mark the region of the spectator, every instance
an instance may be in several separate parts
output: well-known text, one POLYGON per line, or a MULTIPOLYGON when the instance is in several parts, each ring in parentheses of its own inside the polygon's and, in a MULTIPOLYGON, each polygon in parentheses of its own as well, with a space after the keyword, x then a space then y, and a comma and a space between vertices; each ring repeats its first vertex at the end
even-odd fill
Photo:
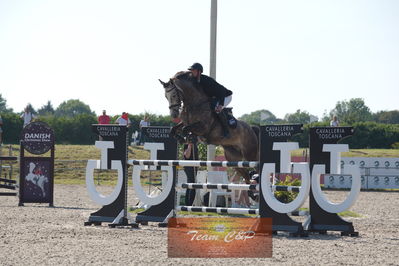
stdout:
POLYGON ((334 127, 338 127, 339 126, 339 122, 336 115, 334 115, 330 123, 330 126, 334 127))
POLYGON ((106 114, 106 110, 103 110, 102 115, 98 117, 98 123, 101 124, 110 124, 110 117, 106 114))
MULTIPOLYGON (((183 156, 184 160, 197 160, 198 158, 198 149, 196 144, 191 142, 184 144, 183 152, 183 156)), ((194 167, 184 167, 184 171, 187 177, 187 183, 195 183, 195 172, 196 172, 194 167)), ((185 201, 187 206, 192 206, 195 196, 195 189, 186 189, 185 201)))
POLYGON ((20 119, 21 117, 24 121, 23 127, 24 127, 33 121, 36 117, 30 110, 28 107, 26 107, 23 114, 21 114, 20 119))
POLYGON ((131 125, 131 122, 129 118, 128 117, 128 113, 124 112, 123 112, 121 116, 116 119, 116 123, 120 125, 124 125, 128 127, 129 129, 131 125))
POLYGON ((139 137, 139 141, 141 145, 145 142, 145 134, 143 134, 142 129, 143 127, 147 127, 150 126, 150 122, 148 116, 146 115, 144 115, 144 118, 140 121, 139 126, 139 130, 140 128, 139 132, 140 136, 139 137))
POLYGON ((146 127, 150 126, 150 122, 148 116, 146 115, 145 114, 143 120, 140 121, 139 128, 141 129, 142 127, 146 127))
POLYGON ((3 122, 0 114, 0 146, 2 143, 2 132, 3 132, 2 128, 3 122))

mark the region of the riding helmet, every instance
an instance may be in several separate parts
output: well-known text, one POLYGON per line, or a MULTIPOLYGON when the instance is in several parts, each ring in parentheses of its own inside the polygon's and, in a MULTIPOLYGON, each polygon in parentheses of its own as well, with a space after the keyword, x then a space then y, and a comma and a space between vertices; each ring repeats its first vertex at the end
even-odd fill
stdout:
POLYGON ((200 70, 198 71, 203 72, 203 66, 199 63, 194 63, 193 65, 188 68, 188 70, 200 70))

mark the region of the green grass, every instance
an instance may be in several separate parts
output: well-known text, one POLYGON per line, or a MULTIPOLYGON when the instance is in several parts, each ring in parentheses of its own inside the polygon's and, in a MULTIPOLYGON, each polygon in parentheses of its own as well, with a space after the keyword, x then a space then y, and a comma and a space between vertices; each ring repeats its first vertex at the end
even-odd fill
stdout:
MULTIPOLYGON (((342 212, 338 213, 339 216, 344 217, 353 217, 357 218, 362 217, 361 215, 355 212, 347 210, 347 211, 342 212)), ((309 208, 299 208, 300 211, 309 211, 309 208)))
MULTIPOLYGON (((87 160, 91 159, 94 160, 99 160, 101 156, 100 151, 93 145, 55 145, 55 184, 85 184, 85 169, 87 164, 87 160), (70 161, 68 162, 62 162, 64 161, 70 161)), ((129 147, 129 159, 149 159, 149 151, 144 150, 142 146, 136 146, 134 147, 129 147)), ((116 181, 115 174, 112 178, 107 176, 106 170, 105 172, 100 174, 102 184, 116 185, 116 181)), ((16 161, 13 165, 13 177, 16 178, 19 174, 19 166, 16 161)), ((19 156, 19 145, 12 145, 12 156, 19 156)), ((2 155, 8 155, 8 145, 4 145, 2 151, 2 155)), ((50 157, 50 151, 40 156, 41 157, 50 157)), ((25 156, 36 156, 25 151, 25 156)), ((97 180, 98 175, 95 169, 95 180, 97 180)), ((131 176, 131 167, 129 171, 129 176, 131 176)), ((144 177, 147 172, 143 172, 144 177)))
MULTIPOLYGON (((93 145, 55 145, 55 184, 85 184, 85 168, 88 160, 91 159, 96 160, 100 159, 100 150, 93 145), (74 171, 70 169, 74 167, 74 171), (63 162, 61 161, 69 161, 70 162, 63 162)), ((381 157, 399 157, 399 149, 354 149, 347 153, 343 153, 342 156, 381 157)), ((149 152, 141 146, 136 146, 132 147, 129 147, 129 159, 149 159, 149 152)), ((116 177, 108 178, 105 173, 103 178, 101 175, 101 184, 105 184, 114 185, 116 182, 116 177)), ((12 145, 12 156, 19 156, 19 145, 12 145)), ((304 153, 304 149, 298 149, 293 152, 293 156, 302 156, 304 153)), ((15 178, 19 173, 19 167, 16 161, 13 165, 14 173, 15 178)), ((2 151, 2 155, 8 155, 8 145, 4 145, 2 151)), ((216 153, 219 155, 223 153, 223 149, 219 146, 216 153)), ((40 156, 50 156, 49 152, 40 156)), ((142 172, 143 176, 149 175, 147 172, 142 172)), ((26 156, 36 156, 30 154, 26 152, 26 156)), ((129 171, 129 176, 131 176, 131 167, 129 171)), ((97 174, 95 172, 95 179, 97 178, 97 174)))
POLYGON ((347 211, 342 212, 338 213, 339 216, 344 217, 351 217, 358 218, 362 217, 361 215, 355 212, 347 210, 347 211))
POLYGON ((396 158, 399 157, 399 149, 352 149, 348 152, 341 153, 343 157, 392 157, 396 158))
MULTIPOLYGON (((343 157, 390 157, 399 158, 399 149, 350 149, 350 151, 349 152, 345 152, 340 155, 343 157)), ((302 156, 306 153, 306 149, 300 148, 302 149, 294 150, 292 153, 293 156, 302 156)), ((307 153, 309 156, 309 149, 307 149, 307 153)))

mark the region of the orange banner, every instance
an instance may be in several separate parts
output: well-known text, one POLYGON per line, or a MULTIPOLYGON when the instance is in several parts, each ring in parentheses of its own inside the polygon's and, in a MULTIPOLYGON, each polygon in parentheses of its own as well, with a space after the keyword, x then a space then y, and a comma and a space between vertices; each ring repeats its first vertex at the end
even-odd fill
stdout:
POLYGON ((267 258, 272 257, 272 222, 270 218, 241 218, 222 217, 218 218, 170 218, 168 226, 168 257, 173 258, 267 258))

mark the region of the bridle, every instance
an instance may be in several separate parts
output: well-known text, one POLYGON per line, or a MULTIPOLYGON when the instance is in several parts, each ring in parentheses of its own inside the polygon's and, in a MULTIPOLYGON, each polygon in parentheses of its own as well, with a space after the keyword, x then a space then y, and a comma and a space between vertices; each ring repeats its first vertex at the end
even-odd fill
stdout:
POLYGON ((170 84, 173 86, 168 87, 168 89, 164 90, 167 92, 165 93, 170 93, 175 90, 177 92, 178 102, 179 103, 169 105, 169 109, 174 109, 172 108, 179 107, 180 109, 181 105, 181 101, 182 103, 180 92, 176 86, 172 81, 171 79, 170 84))
MULTIPOLYGON (((172 109, 177 107, 182 108, 181 103, 183 102, 182 97, 182 93, 179 89, 175 84, 172 79, 169 82, 169 86, 167 87, 165 91, 166 93, 170 93, 174 91, 175 90, 177 94, 178 103, 174 104, 169 105, 169 109, 172 109)), ((210 110, 210 103, 209 99, 205 99, 199 103, 189 106, 184 105, 183 108, 189 111, 194 110, 203 110, 205 111, 210 110)))

